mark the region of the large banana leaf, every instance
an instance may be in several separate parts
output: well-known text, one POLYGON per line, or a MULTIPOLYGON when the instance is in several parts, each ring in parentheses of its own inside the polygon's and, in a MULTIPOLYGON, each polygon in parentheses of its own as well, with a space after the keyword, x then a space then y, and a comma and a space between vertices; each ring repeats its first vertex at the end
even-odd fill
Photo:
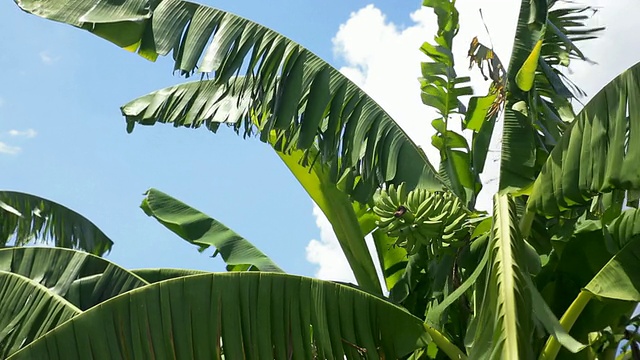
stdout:
POLYGON ((88 311, 50 332, 14 355, 9 359, 109 359, 116 358, 147 359, 170 358, 193 359, 232 359, 255 358, 274 359, 341 359, 380 358, 395 359, 425 345, 425 330, 421 321, 400 308, 367 293, 341 285, 297 276, 267 273, 232 273, 195 275, 156 283, 124 294, 88 311))
POLYGON ((533 337, 533 326, 531 297, 527 279, 529 275, 525 260, 526 244, 519 233, 515 204, 509 195, 495 195, 494 200, 494 218, 489 245, 490 254, 484 289, 479 290, 483 297, 481 303, 477 305, 478 312, 475 316, 471 329, 467 335, 469 337, 470 357, 476 359, 527 359, 532 358, 533 352, 531 345, 533 337))
POLYGON ((557 215, 568 208, 587 204, 593 196, 617 189, 627 190, 640 188, 640 173, 638 165, 640 158, 640 93, 640 62, 621 74, 608 84, 587 103, 574 122, 549 157, 535 183, 528 204, 528 209, 550 217, 557 215))
POLYGON ((113 297, 131 290, 149 284, 143 279, 128 271, 102 258, 79 251, 61 248, 41 247, 15 247, 17 248, 0 249, 0 271, 11 272, 29 278, 47 288, 52 293, 64 298, 78 308, 85 310, 113 297))
POLYGON ((220 222, 176 199, 156 189, 149 189, 145 195, 141 207, 147 215, 151 216, 170 230, 185 240, 200 247, 200 252, 213 245, 216 249, 215 255, 219 253, 227 265, 227 269, 231 271, 242 271, 250 269, 272 272, 283 272, 270 258, 248 241, 220 222))
POLYGON ((42 335, 55 328, 69 319, 82 312, 72 304, 35 281, 20 275, 0 270, 0 358, 5 359, 10 355, 42 335))
POLYGON ((245 135, 259 128, 262 141, 267 141, 274 130, 279 141, 273 144, 277 150, 301 149, 306 151, 315 143, 320 151, 319 161, 330 165, 334 183, 344 176, 353 177, 346 191, 361 201, 366 201, 378 185, 386 181, 398 184, 405 182, 411 187, 420 186, 440 190, 443 185, 421 149, 417 147, 380 106, 339 72, 306 49, 277 33, 241 17, 216 9, 180 0, 151 1, 147 0, 128 0, 116 3, 93 0, 59 0, 43 2, 31 0, 17 0, 18 5, 24 10, 42 17, 84 28, 121 46, 129 48, 150 59, 173 52, 176 69, 188 75, 196 69, 204 73, 214 72, 214 79, 208 83, 199 83, 167 89, 137 101, 135 106, 125 107, 130 131, 134 123, 151 124, 157 121, 173 123, 177 126, 198 127, 202 125, 215 129, 220 119, 236 124, 237 128, 244 127, 245 135), (222 108, 225 115, 212 113, 212 106, 222 108), (245 77, 233 78, 237 73, 244 73, 245 77), (241 97, 242 103, 233 103, 241 97))
POLYGON ((52 242, 54 246, 79 249, 98 255, 103 255, 111 249, 113 243, 99 228, 86 218, 78 213, 53 201, 25 193, 10 191, 0 191, 0 247, 5 246, 13 237, 15 241, 14 245, 19 246, 31 243, 47 243, 52 242))

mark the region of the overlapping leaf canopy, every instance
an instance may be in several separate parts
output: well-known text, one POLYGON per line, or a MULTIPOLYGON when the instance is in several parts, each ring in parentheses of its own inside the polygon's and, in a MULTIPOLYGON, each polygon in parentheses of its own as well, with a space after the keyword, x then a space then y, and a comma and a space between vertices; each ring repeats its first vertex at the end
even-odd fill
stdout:
MULTIPOLYGON (((569 101, 581 91, 564 77, 557 66, 567 66, 571 58, 586 59, 573 42, 591 38, 599 30, 584 27, 586 9, 564 8, 549 10, 556 1, 522 0, 512 59, 507 73, 499 76, 488 96, 472 99, 464 125, 475 132, 472 146, 447 128, 448 116, 462 109, 457 97, 470 93, 453 71, 452 41, 457 29, 455 2, 424 0, 424 5, 435 8, 440 26, 435 45, 425 44, 423 49, 436 63, 423 65, 423 102, 440 110, 433 144, 441 150, 443 183, 422 153, 390 117, 363 92, 327 64, 297 44, 257 24, 222 11, 179 0, 154 1, 126 0, 116 6, 95 1, 61 1, 55 2, 17 1, 28 12, 83 28, 150 59, 173 52, 176 70, 189 77, 196 71, 213 74, 211 80, 164 88, 123 106, 130 132, 136 124, 149 125, 160 122, 215 131, 224 122, 246 135, 257 134, 276 149, 310 194, 321 187, 314 198, 335 223, 347 218, 340 241, 361 283, 379 290, 371 274, 370 258, 364 255, 362 236, 372 228, 362 224, 348 198, 336 196, 339 189, 364 202, 381 183, 403 183, 441 191, 444 182, 472 206, 479 189, 476 178, 483 167, 496 113, 489 115, 495 100, 505 101, 500 190, 523 190, 537 177, 527 210, 553 217, 575 205, 584 206, 596 195, 616 189, 637 190, 640 177, 632 167, 637 160, 638 65, 623 74, 592 100, 569 128, 574 113, 569 101), (307 185, 295 161, 311 168, 307 185), (332 187, 324 189, 328 177, 332 187)), ((242 357, 259 352, 266 357, 397 357, 424 344, 421 322, 386 302, 348 288, 311 280, 270 274, 196 275, 179 271, 146 270, 140 273, 157 283, 123 294, 57 328, 15 356, 26 358, 67 351, 61 358, 82 358, 94 351, 141 358, 165 354, 192 357, 242 357), (92 322, 115 319, 103 329, 92 328, 92 322), (76 338, 75 348, 61 347, 68 338, 76 338), (394 330, 401 340, 385 335, 394 330), (206 340, 209 347, 192 346, 206 340)), ((488 239, 487 250, 478 267, 465 268, 466 282, 456 289, 459 253, 449 257, 451 273, 439 274, 443 291, 427 275, 436 268, 418 257, 404 259, 403 250, 392 249, 384 234, 373 233, 388 286, 402 286, 401 303, 420 275, 426 278, 420 301, 445 298, 431 320, 439 325, 441 312, 459 300, 476 280, 471 326, 466 334, 470 355, 475 358, 530 358, 541 331, 534 331, 538 320, 547 332, 573 352, 584 348, 561 328, 530 277, 540 268, 540 258, 519 232, 517 203, 505 194, 496 196, 491 235, 473 239, 488 239)), ((598 296, 637 302, 638 239, 630 239, 601 265, 585 289, 598 296)), ((155 217, 191 242, 218 246, 222 244, 197 226, 199 221, 212 224, 203 214, 193 212, 178 222, 156 212, 155 217)), ((608 226, 614 238, 634 228, 627 212, 608 226)), ((96 277, 78 282, 90 289, 96 277)), ((554 246, 550 259, 562 252, 562 246, 554 246)), ((546 271, 552 271, 554 262, 549 260, 546 271)), ((610 234, 603 232, 600 243, 610 234)))

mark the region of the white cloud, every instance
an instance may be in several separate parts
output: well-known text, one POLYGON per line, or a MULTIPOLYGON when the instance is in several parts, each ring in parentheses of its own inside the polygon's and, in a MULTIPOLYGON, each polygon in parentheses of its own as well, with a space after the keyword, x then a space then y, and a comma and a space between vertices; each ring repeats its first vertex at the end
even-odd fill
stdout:
MULTIPOLYGON (((25 130, 20 130, 12 129, 6 132, 0 132, 0 136, 7 135, 14 137, 20 137, 30 139, 35 137, 38 133, 33 129, 30 128, 25 130)), ((0 154, 12 155, 16 155, 23 151, 21 147, 11 145, 4 142, 0 142, 0 154)))
POLYGON ((16 155, 17 154, 21 152, 21 148, 19 147, 11 146, 3 142, 0 142, 0 154, 16 155))
POLYGON ((320 265, 315 277, 322 279, 342 281, 355 283, 355 279, 336 237, 330 223, 320 209, 314 203, 313 214, 316 218, 316 224, 320 231, 320 240, 311 240, 306 248, 307 260, 312 263, 320 265))
MULTIPOLYGON (((348 21, 340 27, 333 41, 335 54, 346 63, 341 72, 358 84, 389 112, 418 145, 422 146, 432 163, 437 164, 439 155, 432 149, 430 138, 433 133, 430 122, 437 117, 436 113, 422 104, 417 79, 420 75, 419 63, 429 59, 417 49, 425 41, 431 41, 437 29, 436 17, 431 9, 423 8, 411 14, 411 24, 403 28, 388 21, 383 13, 373 5, 368 5, 351 15, 348 21)), ((600 64, 595 66, 576 61, 571 66, 572 71, 571 78, 591 95, 599 89, 620 72, 640 60, 640 48, 631 46, 627 43, 628 35, 640 31, 640 25, 634 20, 640 17, 640 7, 635 6, 636 0, 619 0, 614 2, 602 0, 596 0, 596 6, 602 7, 593 21, 596 26, 607 25, 607 30, 602 38, 579 45, 586 55, 600 64)), ((510 57, 519 4, 514 2, 479 0, 471 2, 458 2, 457 6, 460 13, 460 30, 454 45, 454 56, 457 61, 456 70, 459 76, 470 75, 476 95, 485 93, 488 83, 483 81, 477 70, 469 72, 466 54, 471 39, 475 36, 488 47, 491 43, 506 67, 510 57), (482 10, 491 38, 487 35, 478 9, 482 10)), ((316 276, 325 279, 344 279, 351 272, 329 224, 315 205, 314 211, 321 234, 321 241, 312 240, 307 248, 307 260, 319 266, 316 276)), ((482 179, 485 186, 478 200, 478 208, 490 210, 492 194, 497 190, 497 181, 493 181, 499 172, 498 151, 490 153, 482 179)), ((499 142, 495 137, 492 142, 492 150, 499 150, 499 142)), ((495 133, 501 133, 502 122, 497 122, 495 133)))
POLYGON ((43 51, 39 53, 39 55, 41 62, 47 65, 51 64, 59 60, 61 58, 59 57, 54 57, 47 51, 43 51))
POLYGON ((19 137, 34 138, 37 134, 37 133, 34 129, 28 128, 30 129, 22 130, 17 130, 13 129, 8 131, 8 134, 13 137, 19 137))
MULTIPOLYGON (((411 15, 415 25, 402 29, 387 20, 384 14, 371 4, 350 15, 350 19, 341 26, 333 41, 335 54, 345 62, 346 66, 340 69, 344 74, 359 85, 378 102, 395 118, 420 146, 426 149, 430 149, 430 120, 433 118, 421 103, 417 79, 419 75, 421 54, 418 49, 424 38, 424 34, 433 33, 427 21, 428 9, 419 10, 411 15)), ((437 157, 437 153, 429 152, 430 158, 437 157)))

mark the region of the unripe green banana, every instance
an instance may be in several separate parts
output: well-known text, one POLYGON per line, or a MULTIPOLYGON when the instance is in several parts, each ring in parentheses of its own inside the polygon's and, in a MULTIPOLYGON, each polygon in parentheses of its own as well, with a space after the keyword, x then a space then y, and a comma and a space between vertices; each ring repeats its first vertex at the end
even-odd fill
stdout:
POLYGON ((374 198, 373 210, 379 218, 377 224, 380 229, 386 232, 388 236, 396 238, 395 245, 405 248, 409 255, 416 254, 423 246, 430 257, 438 257, 445 253, 449 253, 466 242, 470 231, 467 222, 470 213, 453 193, 446 191, 429 191, 425 189, 416 189, 407 193, 406 186, 403 182, 397 187, 393 184, 384 190, 379 190, 374 198))

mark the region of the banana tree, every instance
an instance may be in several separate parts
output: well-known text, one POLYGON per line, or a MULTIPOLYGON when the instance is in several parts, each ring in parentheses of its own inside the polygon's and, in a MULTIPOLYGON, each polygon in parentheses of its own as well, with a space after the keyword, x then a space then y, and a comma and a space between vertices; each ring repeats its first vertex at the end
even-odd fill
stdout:
MULTIPOLYGON (((459 24, 454 0, 424 0, 423 4, 434 9, 440 26, 433 42, 420 47, 431 60, 422 64, 422 102, 438 111, 433 142, 442 157, 437 172, 423 153, 376 103, 337 71, 297 43, 257 24, 224 11, 179 0, 129 0, 115 5, 92 0, 16 1, 27 12, 82 28, 151 60, 173 52, 174 68, 188 77, 196 71, 212 75, 210 80, 187 83, 154 92, 121 107, 130 132, 138 125, 165 123, 194 128, 204 127, 214 132, 225 122, 246 136, 255 135, 270 144, 330 220, 361 288, 381 295, 371 256, 364 245, 364 235, 372 233, 390 300, 424 321, 430 345, 416 351, 413 358, 613 358, 619 343, 629 343, 630 354, 637 349, 636 336, 624 328, 633 323, 632 310, 638 301, 640 250, 636 221, 640 185, 636 149, 640 63, 607 84, 576 116, 571 101, 584 94, 560 71, 573 60, 587 59, 575 44, 595 36, 603 29, 585 27, 590 7, 558 6, 554 0, 522 0, 512 55, 507 67, 493 50, 473 38, 468 54, 490 84, 488 94, 463 101, 470 92, 468 78, 457 76, 452 51, 459 24), (495 195, 492 215, 474 209, 494 124, 501 118, 503 122, 499 195, 495 195), (463 134, 453 131, 452 122, 462 122, 463 134)), ((184 226, 171 222, 169 228, 177 232, 184 226)))

